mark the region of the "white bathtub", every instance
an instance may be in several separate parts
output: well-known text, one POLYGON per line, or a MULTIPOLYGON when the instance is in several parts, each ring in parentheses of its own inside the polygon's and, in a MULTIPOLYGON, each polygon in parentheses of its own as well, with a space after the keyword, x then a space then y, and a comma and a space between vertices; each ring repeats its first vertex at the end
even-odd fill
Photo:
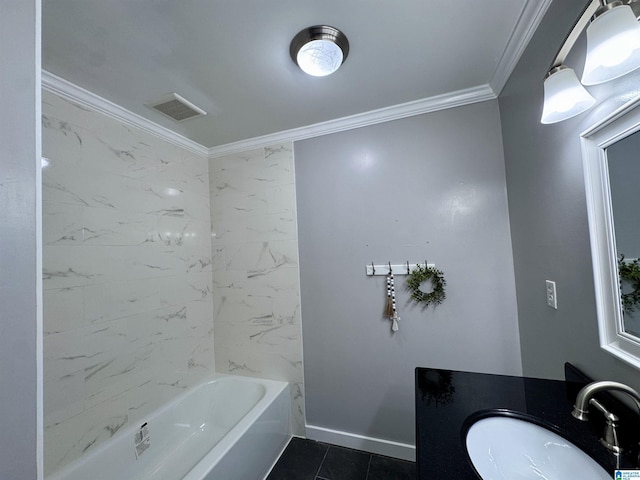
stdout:
POLYGON ((46 480, 259 480, 264 478, 291 436, 290 417, 290 397, 288 384, 284 382, 256 379, 246 377, 217 375, 213 379, 192 388, 176 400, 154 412, 138 424, 125 429, 103 445, 50 476, 46 480), (149 434, 149 446, 136 460, 135 436, 146 421, 149 434))

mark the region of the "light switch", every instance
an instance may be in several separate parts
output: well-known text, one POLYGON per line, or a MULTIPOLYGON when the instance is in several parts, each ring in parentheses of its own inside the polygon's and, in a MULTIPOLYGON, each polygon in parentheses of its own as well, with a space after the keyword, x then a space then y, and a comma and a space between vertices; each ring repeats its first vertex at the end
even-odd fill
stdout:
POLYGON ((552 308, 557 309, 557 304, 556 285, 555 281, 546 280, 546 292, 547 302, 548 306, 552 308))

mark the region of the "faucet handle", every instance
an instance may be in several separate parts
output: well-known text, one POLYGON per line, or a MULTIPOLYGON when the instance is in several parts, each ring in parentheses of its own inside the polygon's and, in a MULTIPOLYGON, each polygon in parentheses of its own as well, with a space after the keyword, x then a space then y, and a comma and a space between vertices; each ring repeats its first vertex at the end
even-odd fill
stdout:
POLYGON ((600 443, 615 454, 622 453, 623 449, 619 444, 618 434, 619 418, 618 416, 608 411, 599 401, 594 398, 590 398, 589 404, 594 406, 597 409, 603 413, 606 421, 605 429, 602 438, 600 439, 600 443))

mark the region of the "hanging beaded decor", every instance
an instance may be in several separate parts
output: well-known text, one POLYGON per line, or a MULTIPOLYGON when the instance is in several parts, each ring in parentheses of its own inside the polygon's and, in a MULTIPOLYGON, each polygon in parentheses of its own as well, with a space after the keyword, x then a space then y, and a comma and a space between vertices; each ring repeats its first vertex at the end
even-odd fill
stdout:
POLYGON ((386 277, 387 287, 387 301, 384 315, 392 321, 391 331, 397 332, 399 327, 398 323, 400 319, 397 312, 396 306, 395 295, 394 276, 390 265, 389 272, 386 277))

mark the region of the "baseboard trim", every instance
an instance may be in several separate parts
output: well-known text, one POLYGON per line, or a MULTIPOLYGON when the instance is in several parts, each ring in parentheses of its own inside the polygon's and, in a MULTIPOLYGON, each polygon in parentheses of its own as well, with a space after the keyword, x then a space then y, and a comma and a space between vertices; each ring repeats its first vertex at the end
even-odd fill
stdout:
POLYGON ((356 449, 368 452, 415 462, 415 446, 413 445, 365 436, 348 432, 340 431, 307 424, 306 427, 306 438, 349 448, 356 449))

